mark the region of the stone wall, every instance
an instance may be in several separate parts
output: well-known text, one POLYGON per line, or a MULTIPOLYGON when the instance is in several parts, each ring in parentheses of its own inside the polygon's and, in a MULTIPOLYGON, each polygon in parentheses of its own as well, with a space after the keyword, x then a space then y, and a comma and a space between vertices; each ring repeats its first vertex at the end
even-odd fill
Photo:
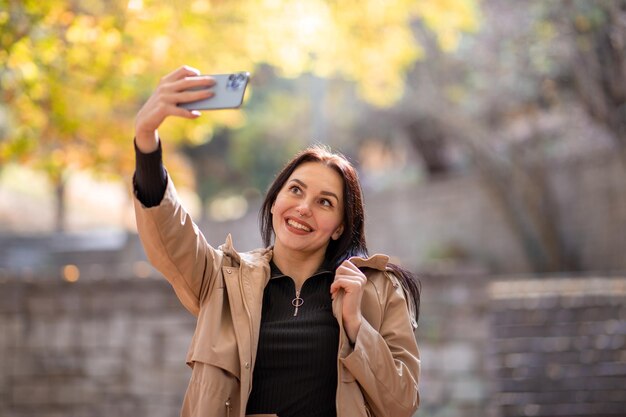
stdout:
POLYGON ((91 281, 84 279, 72 284, 38 277, 36 282, 6 281, 0 285, 0 416, 8 417, 129 416, 172 417, 177 415, 189 374, 184 358, 194 323, 193 317, 180 307, 165 281, 150 278, 109 281, 91 281))
MULTIPOLYGON (((417 337, 421 351, 423 367, 420 381, 421 405, 418 415, 424 417, 485 417, 581 415, 588 416, 616 416, 618 408, 625 409, 626 363, 625 330, 626 314, 626 279, 566 279, 490 278, 476 272, 452 275, 422 275, 423 302, 417 337)), ((73 284, 54 276, 4 277, 0 282, 0 415, 4 417, 105 417, 177 417, 190 372, 184 360, 195 322, 193 317, 179 304, 168 283, 153 275, 146 278, 95 279, 86 274, 73 284)))
POLYGON ((556 416, 624 416, 626 412, 626 279, 589 277, 564 279, 521 279, 498 281, 490 284, 490 341, 488 350, 493 360, 492 366, 497 384, 492 404, 502 417, 527 416, 547 417, 556 416))

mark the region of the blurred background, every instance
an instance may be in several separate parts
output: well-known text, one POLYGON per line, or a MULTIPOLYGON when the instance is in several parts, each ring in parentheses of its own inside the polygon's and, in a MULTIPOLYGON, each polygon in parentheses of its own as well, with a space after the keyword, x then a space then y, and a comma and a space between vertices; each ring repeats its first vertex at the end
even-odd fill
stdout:
POLYGON ((342 152, 358 167, 365 194, 369 252, 387 252, 422 278, 422 308, 417 336, 422 355, 420 416, 626 416, 626 0, 511 1, 507 0, 298 0, 129 0, 0 0, 0 416, 177 416, 190 373, 183 360, 195 323, 175 298, 168 284, 146 261, 135 228, 130 184, 134 169, 133 117, 163 76, 185 63, 210 74, 249 70, 253 75, 241 110, 206 112, 197 120, 167 120, 162 129, 164 159, 185 204, 211 244, 219 246, 230 232, 239 251, 260 246, 257 216, 262 197, 273 176, 296 151, 319 142, 342 152))

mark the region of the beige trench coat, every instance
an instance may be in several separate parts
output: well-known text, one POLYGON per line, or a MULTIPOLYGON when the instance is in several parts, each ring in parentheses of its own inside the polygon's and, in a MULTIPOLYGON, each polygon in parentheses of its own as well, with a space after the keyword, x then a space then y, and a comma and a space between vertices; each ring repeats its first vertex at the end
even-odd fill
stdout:
MULTIPOLYGON (((197 324, 186 359, 193 371, 181 411, 182 417, 243 417, 250 392, 258 341, 264 288, 270 277, 271 248, 242 253, 235 251, 229 235, 225 244, 216 249, 210 246, 179 202, 172 180, 168 178, 168 186, 161 204, 147 209, 135 198, 135 208, 138 231, 148 258, 170 283, 184 307, 197 317, 197 324)), ((338 320, 340 335, 337 360, 338 376, 336 403, 338 417, 364 417, 374 415, 378 417, 410 417, 419 406, 418 379, 420 361, 414 331, 416 325, 409 311, 404 291, 396 278, 386 271, 388 256, 375 255, 367 259, 353 257, 352 262, 362 269, 368 279, 362 300, 362 312, 364 319, 353 348, 343 328, 342 320, 338 320)), ((337 296, 332 305, 335 317, 340 318, 342 298, 337 296)))

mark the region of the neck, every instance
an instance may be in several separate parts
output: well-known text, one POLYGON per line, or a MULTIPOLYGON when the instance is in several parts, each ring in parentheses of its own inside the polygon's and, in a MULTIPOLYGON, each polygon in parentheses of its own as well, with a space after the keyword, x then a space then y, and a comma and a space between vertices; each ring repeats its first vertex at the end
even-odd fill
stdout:
POLYGON ((314 253, 289 250, 279 245, 275 245, 273 252, 273 263, 279 268, 281 272, 293 279, 299 289, 305 280, 314 274, 320 267, 324 261, 325 249, 314 253))

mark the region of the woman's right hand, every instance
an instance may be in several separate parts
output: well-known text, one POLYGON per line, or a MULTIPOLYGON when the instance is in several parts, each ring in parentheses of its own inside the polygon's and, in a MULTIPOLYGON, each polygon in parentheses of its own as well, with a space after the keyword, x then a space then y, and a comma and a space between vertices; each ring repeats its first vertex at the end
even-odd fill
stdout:
POLYGON ((190 119, 194 119, 200 116, 200 111, 191 111, 177 106, 178 103, 188 102, 208 98, 215 94, 209 88, 215 84, 215 80, 209 76, 200 76, 200 72, 196 69, 188 66, 182 66, 161 79, 159 85, 137 114, 135 121, 135 140, 140 151, 147 153, 157 150, 159 141, 157 130, 163 121, 169 116, 176 116, 190 119), (183 91, 191 88, 200 86, 208 88, 196 91, 183 91))

